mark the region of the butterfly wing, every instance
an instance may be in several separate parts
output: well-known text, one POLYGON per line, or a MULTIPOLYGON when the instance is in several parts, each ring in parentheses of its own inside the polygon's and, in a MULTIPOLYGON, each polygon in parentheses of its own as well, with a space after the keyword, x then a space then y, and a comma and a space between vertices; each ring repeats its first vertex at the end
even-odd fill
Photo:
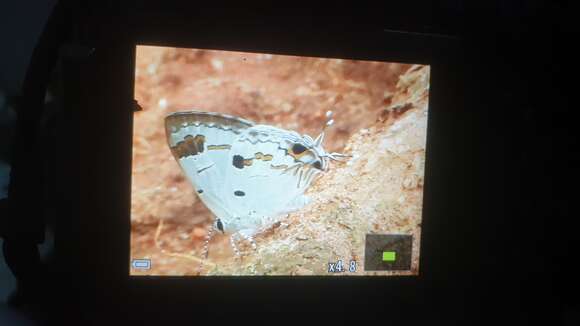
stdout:
POLYGON ((228 161, 231 165, 227 168, 226 181, 223 190, 225 205, 237 214, 232 221, 228 221, 238 230, 256 228, 267 220, 274 221, 281 215, 299 208, 305 203, 304 193, 318 172, 307 166, 300 166, 294 158, 288 154, 288 148, 299 135, 295 133, 269 126, 258 125, 244 130, 233 143, 229 153, 228 161))
POLYGON ((226 172, 230 166, 230 151, 233 143, 244 130, 253 126, 253 122, 239 118, 222 114, 196 111, 174 113, 167 116, 165 122, 167 141, 172 153, 183 171, 196 190, 200 198, 209 209, 219 218, 229 218, 234 214, 222 197, 222 192, 225 185, 226 172))

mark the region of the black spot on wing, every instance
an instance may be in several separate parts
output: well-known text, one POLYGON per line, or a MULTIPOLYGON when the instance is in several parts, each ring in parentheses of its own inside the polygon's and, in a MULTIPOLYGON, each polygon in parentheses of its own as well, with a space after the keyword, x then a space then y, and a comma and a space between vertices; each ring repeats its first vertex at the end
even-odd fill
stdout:
POLYGON ((223 234, 224 230, 224 229, 222 221, 219 219, 217 219, 216 224, 216 225, 219 231, 220 230, 223 234))
POLYGON ((245 192, 238 190, 234 192, 234 195, 240 197, 241 197, 245 196, 245 192))
POLYGON ((292 147, 292 152, 296 155, 298 155, 302 153, 308 149, 304 146, 298 143, 295 143, 292 147))
POLYGON ((243 169, 244 165, 244 159, 242 156, 238 155, 234 155, 233 158, 233 163, 232 161, 233 166, 239 169, 243 169))
POLYGON ((197 194, 198 192, 200 194, 204 192, 202 191, 204 190, 201 189, 197 190, 197 194))
POLYGON ((322 165, 320 161, 317 161, 313 163, 313 167, 317 169, 322 170, 322 165))

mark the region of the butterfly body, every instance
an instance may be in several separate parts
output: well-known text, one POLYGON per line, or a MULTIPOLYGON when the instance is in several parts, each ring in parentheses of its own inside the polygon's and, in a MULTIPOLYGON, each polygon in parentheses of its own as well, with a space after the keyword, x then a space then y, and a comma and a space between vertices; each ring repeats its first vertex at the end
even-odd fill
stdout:
POLYGON ((216 217, 216 228, 225 233, 237 234, 247 239, 252 237, 259 229, 279 221, 281 217, 304 206, 308 201, 304 193, 311 184, 328 166, 328 158, 332 158, 332 154, 327 154, 321 145, 322 135, 315 141, 307 135, 301 135, 296 132, 266 125, 258 125, 248 120, 223 114, 194 111, 173 113, 166 117, 165 124, 168 144, 176 160, 204 203, 216 217))

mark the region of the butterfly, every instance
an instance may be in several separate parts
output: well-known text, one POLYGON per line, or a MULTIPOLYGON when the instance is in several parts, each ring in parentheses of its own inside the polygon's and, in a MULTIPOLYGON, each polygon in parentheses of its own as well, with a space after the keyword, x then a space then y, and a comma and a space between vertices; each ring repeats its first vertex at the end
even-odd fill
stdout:
POLYGON ((320 135, 315 139, 310 136, 268 125, 260 124, 238 117, 219 113, 195 111, 173 113, 165 117, 165 127, 168 145, 174 157, 196 191, 200 199, 216 218, 206 237, 203 255, 205 260, 208 255, 208 244, 216 229, 224 233, 231 234, 230 243, 237 257, 241 256, 236 243, 241 239, 245 239, 256 249, 254 235, 262 228, 276 223, 284 216, 303 207, 310 202, 304 193, 316 178, 329 169, 329 160, 339 160, 347 155, 336 153, 328 153, 322 146, 325 128, 333 124, 332 111, 326 113, 327 120, 320 135))

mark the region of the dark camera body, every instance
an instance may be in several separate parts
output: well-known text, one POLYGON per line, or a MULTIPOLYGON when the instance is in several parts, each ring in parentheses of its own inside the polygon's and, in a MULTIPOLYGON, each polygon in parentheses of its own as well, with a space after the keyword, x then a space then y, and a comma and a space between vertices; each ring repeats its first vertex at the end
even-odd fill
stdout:
MULTIPOLYGON (((529 177, 533 164, 515 170, 520 161, 508 155, 528 155, 533 147, 526 135, 534 134, 535 115, 516 125, 520 111, 511 110, 529 90, 524 76, 511 72, 505 80, 499 75, 516 57, 501 53, 505 49, 518 53, 508 44, 509 38, 494 40, 492 36, 506 26, 484 31, 475 21, 467 24, 469 31, 458 31, 453 22, 438 31, 428 30, 420 21, 429 17, 426 9, 405 21, 400 17, 389 25, 387 10, 354 12, 339 10, 308 12, 296 9, 255 12, 245 9, 199 8, 194 5, 91 5, 83 8, 70 4, 61 6, 72 33, 63 38, 56 61, 60 70, 61 109, 53 113, 51 132, 39 135, 47 178, 43 178, 45 213, 33 213, 38 209, 25 194, 23 182, 16 191, 10 216, 42 215, 55 223, 55 260, 49 269, 38 274, 37 291, 41 297, 60 296, 49 309, 59 313, 69 306, 82 319, 152 323, 159 321, 196 320, 198 315, 236 311, 245 316, 254 312, 312 311, 338 320, 337 312, 415 324, 438 317, 446 321, 459 321, 490 307, 516 321, 533 304, 520 297, 533 279, 541 279, 545 268, 532 270, 534 254, 514 255, 510 250, 526 250, 521 244, 530 233, 542 237, 540 217, 522 226, 519 219, 506 219, 523 208, 518 214, 539 215, 528 204, 532 194, 529 177), (132 119, 136 105, 133 98, 135 46, 139 44, 427 64, 431 65, 431 75, 420 267, 419 276, 383 278, 361 277, 227 277, 205 278, 171 277, 129 277, 132 119), (403 27, 413 31, 397 31, 396 26, 403 27)), ((42 218, 22 218, 22 232, 35 241, 41 241, 42 218)), ((25 160, 21 165, 33 170, 34 165, 25 160)), ((522 66, 532 59, 522 59, 522 66)))

